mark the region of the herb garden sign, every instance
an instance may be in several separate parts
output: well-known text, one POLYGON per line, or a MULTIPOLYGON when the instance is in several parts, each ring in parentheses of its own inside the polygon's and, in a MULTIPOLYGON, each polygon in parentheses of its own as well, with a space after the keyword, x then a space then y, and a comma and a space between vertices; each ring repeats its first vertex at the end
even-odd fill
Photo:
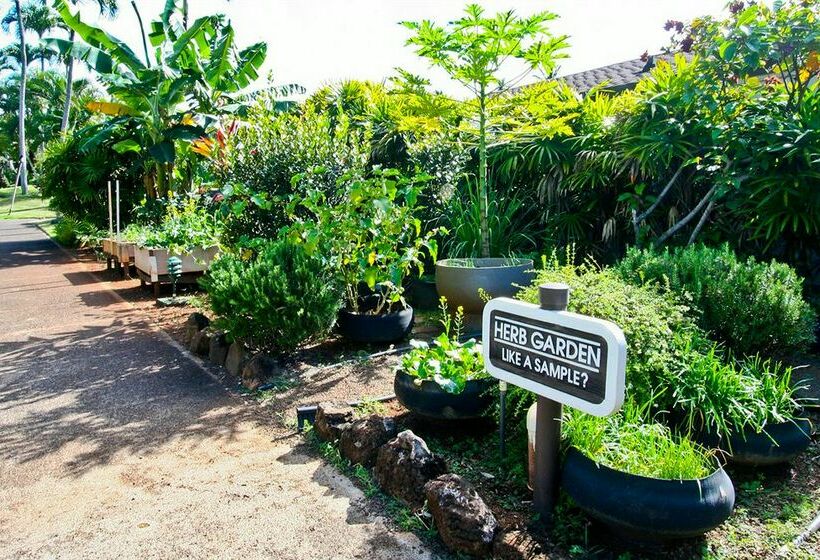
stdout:
POLYGON ((597 416, 607 416, 619 410, 624 400, 626 353, 626 340, 620 328, 611 322, 566 311, 570 288, 564 284, 546 284, 539 287, 541 306, 506 298, 496 298, 486 304, 483 314, 483 347, 485 367, 493 377, 535 393, 538 397, 536 428, 534 504, 544 520, 549 521, 557 496, 561 409, 562 403, 597 416))

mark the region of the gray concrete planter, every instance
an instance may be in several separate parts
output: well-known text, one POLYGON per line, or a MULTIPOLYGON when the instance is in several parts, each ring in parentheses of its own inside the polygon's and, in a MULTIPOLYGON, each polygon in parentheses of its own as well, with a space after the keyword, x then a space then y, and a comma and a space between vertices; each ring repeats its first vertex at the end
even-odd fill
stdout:
POLYGON ((450 309, 454 310, 461 305, 467 315, 481 314, 485 303, 479 295, 479 289, 483 289, 493 297, 513 297, 518 291, 520 286, 527 286, 532 280, 533 260, 518 258, 473 258, 469 259, 446 259, 436 262, 436 285, 438 293, 446 298, 450 309))

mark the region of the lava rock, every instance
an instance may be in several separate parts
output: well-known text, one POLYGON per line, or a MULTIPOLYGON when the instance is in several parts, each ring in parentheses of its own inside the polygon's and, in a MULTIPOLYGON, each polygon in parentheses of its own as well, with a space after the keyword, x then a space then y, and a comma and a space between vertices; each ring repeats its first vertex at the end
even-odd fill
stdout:
POLYGON ((270 378, 282 374, 283 371, 279 363, 272 357, 262 354, 257 354, 247 361, 242 369, 241 376, 241 381, 244 386, 250 390, 254 390, 270 378))
POLYGON ((192 339, 189 348, 191 352, 199 356, 207 356, 210 351, 210 340, 217 331, 216 331, 210 327, 206 327, 195 334, 192 339))
POLYGON ((354 418, 354 412, 353 408, 345 404, 333 403, 329 401, 318 404, 314 422, 314 429, 318 437, 325 441, 333 442, 339 439, 344 428, 342 427, 348 427, 354 418))
POLYGON ((540 544, 529 534, 525 531, 512 530, 502 532, 496 535, 493 546, 493 558, 499 560, 528 560, 542 554, 543 550, 540 544))
POLYGON ((226 360, 230 345, 227 341, 225 333, 221 331, 216 331, 210 339, 210 344, 208 356, 209 360, 214 363, 222 366, 226 360))
POLYGON ((424 486, 428 481, 446 473, 446 462, 440 457, 433 454, 422 439, 409 430, 405 430, 379 449, 374 470, 374 475, 377 482, 385 491, 411 507, 418 508, 424 504, 425 496, 424 486))
POLYGON ((248 355, 247 350, 242 342, 238 341, 234 341, 229 348, 224 363, 225 367, 231 375, 239 376, 248 360, 248 355))
POLYGON ((494 515, 472 485, 458 475, 450 473, 438 477, 426 483, 424 489, 429 509, 441 538, 447 548, 455 553, 464 553, 485 558, 491 554, 495 535, 498 529, 498 523, 494 515))
POLYGON ((375 463, 380 447, 396 436, 397 430, 394 418, 373 415, 366 418, 358 420, 352 423, 349 428, 342 431, 339 440, 339 446, 341 454, 352 462, 371 467, 375 463))
POLYGON ((200 331, 210 325, 210 320, 204 315, 198 312, 194 312, 186 319, 184 340, 185 344, 190 346, 193 337, 200 331))

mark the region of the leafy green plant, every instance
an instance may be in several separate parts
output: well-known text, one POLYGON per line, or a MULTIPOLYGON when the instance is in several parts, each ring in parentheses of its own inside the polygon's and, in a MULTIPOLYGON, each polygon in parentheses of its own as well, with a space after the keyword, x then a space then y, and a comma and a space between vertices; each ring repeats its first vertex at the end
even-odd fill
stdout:
POLYGON ((266 96, 261 96, 249 110, 246 123, 226 138, 226 169, 218 175, 225 198, 223 208, 227 237, 230 242, 239 242, 242 238, 275 237, 279 229, 288 224, 286 205, 292 195, 301 196, 310 188, 326 193, 332 201, 339 180, 344 176, 364 176, 367 159, 367 133, 354 129, 347 118, 332 120, 329 115, 320 114, 308 107, 299 112, 279 113, 266 102, 266 96), (291 178, 300 174, 304 179, 294 184, 291 178))
MULTIPOLYGON (((539 302, 538 285, 547 282, 563 282, 571 287, 569 310, 579 313, 613 321, 624 331, 629 350, 626 371, 626 397, 638 403, 653 403, 647 418, 663 411, 674 411, 685 416, 691 430, 708 429, 724 436, 749 430, 760 431, 768 422, 793 420, 799 409, 789 382, 790 372, 775 364, 744 360, 737 363, 718 348, 694 322, 685 306, 668 291, 660 291, 651 286, 628 284, 612 269, 602 269, 591 263, 581 265, 561 264, 555 255, 550 259, 544 259, 544 267, 531 286, 521 291, 518 298, 534 303, 539 302)), ((523 414, 532 398, 511 390, 513 398, 512 415, 519 416, 523 414)), ((567 261, 572 264, 573 255, 569 254, 567 261)))
POLYGON ((676 357, 677 345, 675 334, 695 331, 697 327, 692 319, 687 316, 687 308, 679 303, 669 294, 663 294, 647 286, 635 286, 623 281, 612 269, 603 269, 594 263, 588 262, 577 266, 571 263, 575 256, 569 252, 566 264, 561 264, 555 252, 552 257, 543 259, 543 270, 539 271, 533 283, 519 293, 518 298, 533 303, 539 303, 538 285, 549 282, 563 282, 570 286, 569 310, 575 312, 612 321, 623 330, 627 340, 629 353, 626 369, 626 392, 640 402, 651 398, 659 381, 670 377, 678 364, 676 357))
POLYGON ((773 261, 768 263, 760 262, 751 257, 741 261, 726 244, 717 250, 699 245, 660 252, 649 250, 631 249, 615 268, 622 278, 634 284, 652 284, 662 287, 666 286, 683 301, 689 301, 698 313, 697 318, 702 328, 739 355, 762 353, 766 354, 785 353, 803 349, 814 340, 814 328, 817 318, 811 307, 802 297, 802 279, 787 265, 773 261))
POLYGON ((219 244, 221 224, 216 217, 203 206, 193 197, 189 197, 183 204, 168 204, 167 212, 164 219, 158 226, 145 229, 140 241, 142 245, 149 247, 160 247, 168 249, 171 254, 186 254, 198 249, 206 249, 219 244))
POLYGON ((224 254, 213 262, 208 272, 200 281, 208 293, 211 308, 218 318, 217 323, 234 339, 241 339, 254 346, 280 352, 290 351, 306 342, 323 338, 333 326, 341 301, 341 291, 334 276, 317 257, 308 255, 303 246, 284 240, 262 242, 257 249, 257 254, 246 260, 242 254, 224 254))
POLYGON ((54 223, 53 230, 53 237, 61 245, 72 247, 90 247, 99 245, 100 241, 103 237, 107 236, 107 232, 99 229, 92 222, 80 220, 69 216, 62 216, 54 223))
POLYGON ((480 6, 472 3, 465 8, 465 16, 441 27, 430 21, 402 23, 415 34, 406 43, 415 47, 418 55, 429 60, 431 65, 441 68, 453 79, 465 86, 475 98, 468 102, 472 115, 479 122, 476 134, 478 153, 478 172, 479 230, 481 235, 480 256, 491 257, 487 145, 489 136, 488 123, 491 117, 491 100, 517 84, 502 78, 502 69, 507 62, 516 61, 526 68, 519 80, 537 70, 550 77, 555 67, 555 60, 564 56, 561 52, 567 45, 565 36, 552 37, 547 33, 546 23, 558 16, 549 12, 541 12, 528 17, 519 17, 511 10, 488 18, 480 6))
MULTIPOLYGON (((423 274, 423 259, 425 250, 435 261, 438 246, 434 238, 438 230, 423 232, 421 221, 416 214, 419 191, 426 180, 424 176, 405 177, 395 170, 382 170, 375 168, 368 179, 347 176, 340 179, 335 196, 337 204, 331 204, 326 193, 317 189, 310 189, 304 197, 293 197, 288 209, 294 224, 288 228, 288 237, 295 242, 302 243, 308 253, 321 256, 328 268, 337 271, 345 283, 347 308, 352 311, 370 314, 388 313, 395 308, 405 308, 403 279, 414 270, 419 275, 423 274)), ((294 183, 308 180, 309 176, 298 175, 293 178, 294 183)))
POLYGON ((412 377, 415 385, 421 385, 423 381, 434 381, 447 393, 458 394, 463 391, 468 381, 488 377, 483 361, 481 344, 477 343, 475 339, 460 342, 463 325, 464 311, 460 306, 452 316, 449 311, 446 300, 443 296, 440 301, 442 332, 431 345, 424 341, 411 340, 412 350, 402 356, 401 362, 396 369, 412 377))
POLYGON ((568 407, 564 409, 562 436, 566 444, 574 446, 591 459, 600 464, 635 475, 664 479, 678 480, 703 478, 714 472, 718 465, 713 453, 684 437, 674 435, 668 426, 648 418, 649 402, 640 405, 628 398, 617 414, 606 417, 596 417, 568 407))

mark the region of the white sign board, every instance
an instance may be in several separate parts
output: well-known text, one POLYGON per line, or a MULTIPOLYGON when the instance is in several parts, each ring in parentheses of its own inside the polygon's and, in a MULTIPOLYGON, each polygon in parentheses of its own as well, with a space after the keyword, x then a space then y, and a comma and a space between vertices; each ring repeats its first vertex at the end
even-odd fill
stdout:
POLYGON ((483 353, 486 368, 493 377, 553 400, 597 416, 607 416, 618 410, 624 402, 626 351, 626 340, 620 328, 611 322, 565 311, 550 311, 535 305, 507 298, 497 298, 488 302, 483 311, 483 353))

